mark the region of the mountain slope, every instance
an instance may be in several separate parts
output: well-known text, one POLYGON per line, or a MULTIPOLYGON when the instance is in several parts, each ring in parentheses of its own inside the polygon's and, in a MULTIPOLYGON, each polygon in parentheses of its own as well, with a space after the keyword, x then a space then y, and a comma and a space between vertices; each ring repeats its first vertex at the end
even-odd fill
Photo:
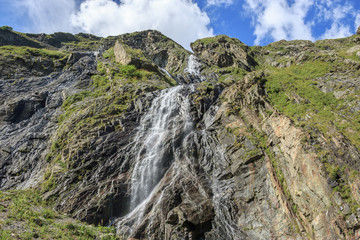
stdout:
POLYGON ((42 198, 57 210, 92 224, 116 226, 118 236, 143 239, 356 239, 360 232, 359 193, 360 121, 359 77, 360 61, 360 36, 356 35, 341 39, 316 41, 279 41, 264 47, 249 47, 237 40, 223 35, 198 40, 192 44, 193 54, 157 31, 146 31, 105 38, 84 34, 75 35, 60 33, 49 35, 25 34, 0 29, 0 67, 1 113, 0 162, 1 166, 0 185, 2 190, 33 188, 40 192, 42 198))

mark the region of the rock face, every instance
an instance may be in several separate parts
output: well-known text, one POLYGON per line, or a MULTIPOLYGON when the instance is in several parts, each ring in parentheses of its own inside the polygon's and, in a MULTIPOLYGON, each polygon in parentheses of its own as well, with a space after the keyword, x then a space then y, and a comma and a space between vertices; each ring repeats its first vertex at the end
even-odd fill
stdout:
POLYGON ((44 199, 52 203, 54 208, 80 220, 95 224, 116 226, 118 235, 135 239, 357 239, 360 235, 360 216, 359 212, 360 192, 359 77, 360 61, 357 56, 360 39, 357 35, 337 40, 276 42, 264 47, 248 47, 238 40, 222 36, 198 40, 192 44, 194 55, 157 31, 146 31, 106 38, 58 33, 51 36, 34 34, 20 35, 9 30, 0 34, 0 39, 6 39, 0 48, 0 134, 0 186, 2 190, 36 188, 40 190, 44 199), (25 36, 22 47, 10 46, 11 41, 25 36))
POLYGON ((183 68, 190 54, 189 52, 185 50, 178 44, 172 41, 168 38, 157 31, 145 31, 132 34, 125 34, 120 37, 123 42, 130 47, 134 49, 140 49, 147 59, 151 60, 153 62, 158 66, 165 69, 171 73, 180 73, 184 70, 183 68))
POLYGON ((50 142, 51 137, 57 127, 57 120, 61 106, 66 97, 75 93, 84 87, 89 86, 91 79, 91 75, 96 74, 96 57, 92 54, 82 54, 77 62, 70 68, 62 72, 55 72, 47 76, 40 77, 32 76, 31 70, 22 72, 23 76, 28 76, 28 79, 9 79, 3 78, 1 85, 2 97, 2 103, 0 110, 2 113, 1 122, 2 136, 0 141, 2 150, 1 155, 2 172, 0 181, 3 188, 12 188, 17 185, 33 186, 34 180, 22 181, 33 177, 35 182, 41 180, 34 176, 44 170, 41 166, 43 164, 41 160, 45 158, 50 142))
POLYGON ((230 38, 224 35, 220 35, 214 38, 209 38, 198 40, 190 45, 193 49, 195 54, 200 56, 204 59, 208 60, 212 64, 214 64, 221 68, 224 67, 232 67, 243 68, 247 70, 251 69, 256 63, 247 53, 249 49, 246 45, 239 41, 238 39, 230 38))
POLYGON ((133 60, 131 55, 130 54, 126 52, 125 47, 117 41, 115 44, 114 48, 114 52, 116 61, 117 61, 124 65, 128 65, 128 64, 132 63, 133 60))

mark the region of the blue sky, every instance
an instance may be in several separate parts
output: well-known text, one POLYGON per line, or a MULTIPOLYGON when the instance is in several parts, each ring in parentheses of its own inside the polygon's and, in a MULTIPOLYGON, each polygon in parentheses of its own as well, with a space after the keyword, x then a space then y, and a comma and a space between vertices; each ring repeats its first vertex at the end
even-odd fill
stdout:
POLYGON ((313 41, 326 38, 338 38, 353 35, 360 24, 360 0, 354 0, 60 0, 0 0, 0 25, 12 26, 16 31, 38 33, 42 32, 49 33, 60 31, 76 33, 81 32, 87 32, 102 36, 116 35, 124 33, 149 29, 157 29, 189 49, 189 43, 199 38, 222 34, 237 38, 249 45, 265 45, 271 42, 280 40, 305 39, 313 41))

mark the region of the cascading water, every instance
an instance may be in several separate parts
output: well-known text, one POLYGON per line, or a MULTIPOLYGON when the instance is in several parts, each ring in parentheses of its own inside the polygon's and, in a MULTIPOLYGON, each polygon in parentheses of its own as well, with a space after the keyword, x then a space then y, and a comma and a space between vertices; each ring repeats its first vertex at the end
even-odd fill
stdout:
POLYGON ((190 55, 188 59, 188 64, 184 71, 190 75, 190 78, 194 79, 191 81, 196 82, 200 82, 206 80, 201 74, 200 71, 202 67, 201 62, 200 64, 198 60, 194 55, 190 55))
MULTIPOLYGON (((182 85, 164 90, 153 100, 152 105, 148 111, 141 120, 139 130, 135 138, 135 144, 134 148, 138 150, 131 179, 131 210, 135 209, 138 205, 148 197, 156 185, 160 180, 171 163, 173 159, 172 153, 166 153, 166 145, 170 144, 173 151, 176 146, 174 145, 175 141, 175 137, 181 133, 186 135, 192 126, 190 114, 190 105, 188 97, 183 95, 180 92, 186 90, 186 86, 182 85)), ((191 55, 188 61, 187 71, 192 74, 201 77, 200 72, 200 65, 195 56, 191 55)), ((192 85, 189 85, 187 92, 194 89, 192 85)))
POLYGON ((198 61, 196 57, 194 55, 190 55, 188 59, 188 65, 186 69, 185 68, 185 72, 187 72, 194 75, 199 76, 200 76, 200 71, 201 65, 198 61))
POLYGON ((130 234, 133 228, 139 225, 143 216, 145 207, 157 185, 175 159, 175 153, 182 144, 182 140, 191 132, 193 126, 190 115, 190 102, 187 96, 194 88, 190 85, 180 85, 175 87, 161 91, 159 95, 152 102, 151 106, 145 115, 141 119, 139 128, 137 132, 132 150, 137 152, 131 178, 131 194, 130 213, 119 220, 117 225, 118 231, 122 234, 130 234))
MULTIPOLYGON (((190 93, 194 91, 194 86, 190 84, 188 85, 181 85, 161 91, 159 95, 153 100, 151 106, 145 115, 141 119, 139 128, 131 151, 137 152, 131 177, 131 194, 130 213, 123 217, 117 220, 117 229, 119 234, 128 235, 141 224, 147 204, 152 204, 152 208, 156 207, 156 202, 162 198, 162 193, 154 200, 150 201, 158 191, 157 186, 170 167, 177 168, 177 164, 174 165, 186 144, 187 137, 193 129, 193 123, 190 114, 190 101, 188 97, 190 93)), ((194 56, 189 56, 188 65, 185 71, 199 79, 204 79, 200 74, 200 65, 194 56)))
POLYGON ((148 197, 156 185, 160 180, 171 163, 173 158, 170 153, 166 153, 167 148, 163 147, 170 144, 170 148, 174 148, 174 140, 176 132, 181 124, 186 129, 190 127, 188 115, 188 104, 184 98, 180 95, 180 91, 184 89, 184 86, 178 86, 162 91, 158 97, 154 99, 148 113, 141 119, 140 128, 134 141, 142 144, 135 144, 135 149, 139 150, 136 158, 131 180, 131 210, 135 209, 138 205, 148 197))

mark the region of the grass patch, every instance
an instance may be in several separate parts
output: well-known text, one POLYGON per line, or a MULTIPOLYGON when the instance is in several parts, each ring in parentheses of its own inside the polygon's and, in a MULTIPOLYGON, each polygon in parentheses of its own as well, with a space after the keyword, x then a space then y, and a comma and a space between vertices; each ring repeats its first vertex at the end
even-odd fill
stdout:
POLYGON ((205 45, 209 45, 210 44, 218 42, 216 41, 218 40, 214 37, 207 37, 209 38, 205 38, 198 40, 199 42, 205 45))
MULTIPOLYGON (((163 89, 168 84, 166 79, 156 72, 152 72, 142 69, 138 69, 132 65, 124 65, 117 63, 111 54, 111 49, 98 61, 97 69, 99 73, 92 76, 93 83, 90 89, 87 89, 67 97, 62 106, 63 112, 58 119, 59 127, 52 141, 50 152, 46 157, 46 161, 50 163, 50 169, 58 169, 53 174, 49 174, 44 178, 41 191, 46 192, 55 189, 63 172, 74 168, 78 168, 85 164, 85 160, 81 159, 82 154, 89 152, 94 139, 98 138, 99 134, 105 134, 122 131, 122 127, 119 121, 142 91, 153 91, 163 89)), ((76 184, 84 179, 85 176, 79 175, 73 183, 76 184)))
POLYGON ((1 213, 2 218, 5 221, 0 222, 0 239, 84 239, 121 239, 115 235, 115 227, 97 227, 85 224, 66 217, 56 212, 44 201, 42 199, 39 191, 31 189, 27 190, 16 190, 5 192, 0 192, 0 206, 2 206, 1 213))
POLYGON ((12 46, 8 45, 6 46, 0 46, 0 58, 4 58, 11 57, 13 58, 18 57, 25 57, 36 56, 49 58, 54 59, 60 59, 64 58, 68 56, 68 54, 58 51, 54 50, 42 49, 28 47, 22 46, 12 46))
POLYGON ((80 51, 94 51, 98 49, 100 45, 100 41, 80 41, 78 42, 63 42, 62 45, 64 45, 66 48, 75 50, 80 51))
POLYGON ((333 69, 336 65, 329 62, 319 61, 310 61, 303 64, 294 66, 284 69, 270 68, 271 72, 267 78, 265 86, 270 103, 274 106, 281 112, 293 119, 296 123, 309 125, 315 127, 325 134, 326 137, 331 127, 335 126, 339 131, 349 138, 352 143, 359 148, 360 146, 360 136, 352 134, 354 130, 356 131, 360 130, 360 120, 359 116, 346 110, 348 108, 346 99, 336 99, 333 93, 324 93, 318 88, 316 78, 323 77, 333 69), (345 122, 343 115, 347 116, 345 122))

